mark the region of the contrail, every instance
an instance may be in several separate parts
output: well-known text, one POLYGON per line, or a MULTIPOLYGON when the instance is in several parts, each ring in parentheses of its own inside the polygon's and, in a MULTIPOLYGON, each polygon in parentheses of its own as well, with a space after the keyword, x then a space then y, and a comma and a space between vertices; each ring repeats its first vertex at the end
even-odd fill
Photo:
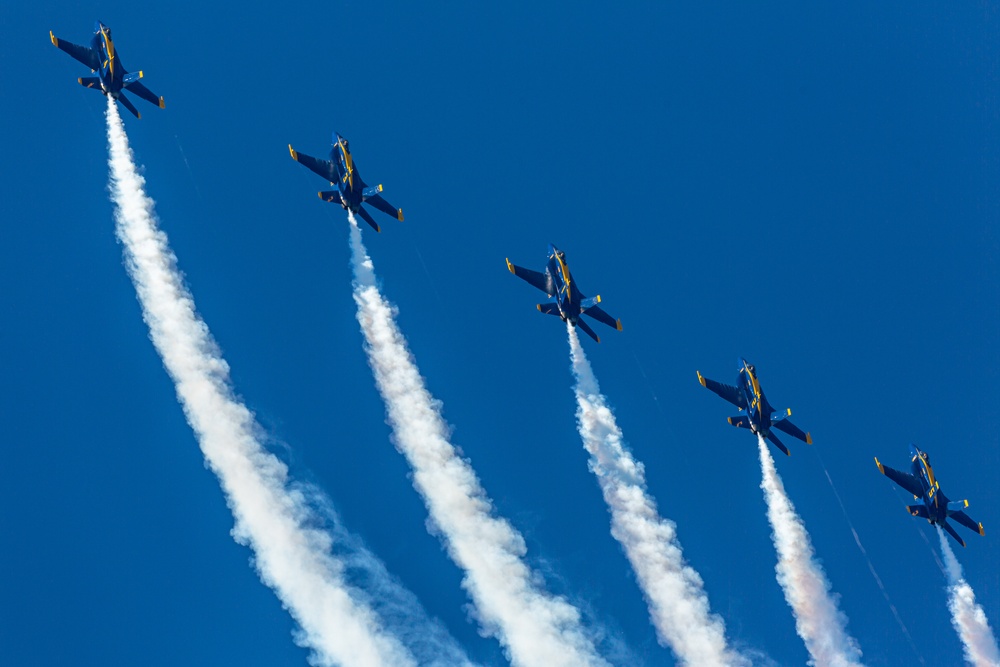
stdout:
POLYGON ((683 664, 699 667, 721 667, 727 665, 749 665, 749 661, 727 649, 724 624, 721 618, 710 613, 709 602, 699 574, 685 563, 674 523, 659 516, 654 501, 647 492, 642 463, 636 461, 624 445, 622 433, 600 389, 573 325, 567 323, 575 385, 579 431, 585 448, 590 455, 589 467, 597 477, 612 516, 612 535, 622 546, 647 600, 652 621, 661 644, 671 648, 683 664))
POLYGON ((312 664, 351 667, 409 667, 417 664, 412 654, 390 634, 360 593, 345 584, 343 563, 331 555, 332 537, 318 527, 323 521, 310 508, 305 491, 291 484, 286 466, 263 447, 261 431, 252 414, 234 394, 229 381, 229 369, 184 284, 165 234, 158 229, 153 202, 145 193, 143 177, 138 174, 115 101, 109 97, 107 111, 111 197, 115 204, 116 233, 124 248, 127 269, 134 284, 152 340, 176 386, 177 395, 208 464, 219 479, 235 521, 233 539, 254 549, 256 569, 262 581, 272 588, 302 629, 295 640, 313 649, 312 664))
POLYGON ((759 451, 763 476, 762 485, 768 509, 768 516, 773 531, 772 536, 778 556, 776 568, 777 578, 795 618, 797 632, 803 640, 811 658, 809 664, 819 667, 860 667, 861 652, 855 640, 846 633, 847 617, 837 608, 837 596, 831 593, 829 583, 815 558, 809 535, 786 493, 764 438, 758 434, 759 451))
POLYGON ((413 483, 427 505, 432 523, 439 532, 453 561, 466 572, 462 584, 474 603, 482 631, 499 639, 513 664, 520 667, 579 667, 608 665, 582 628, 580 611, 561 597, 545 592, 541 577, 524 563, 526 548, 522 535, 505 520, 496 516, 492 503, 469 464, 449 441, 449 430, 440 413, 442 404, 430 395, 395 320, 395 310, 382 296, 376 284, 373 265, 362 242, 361 234, 353 215, 349 215, 354 288, 358 319, 365 339, 365 349, 393 431, 393 441, 413 469, 413 483))
POLYGON ((964 579, 961 567, 952 551, 945 532, 939 528, 938 533, 945 562, 948 582, 949 606, 952 616, 952 622, 959 635, 964 647, 965 660, 976 667, 1000 667, 1000 651, 984 611, 976 601, 972 588, 964 579))

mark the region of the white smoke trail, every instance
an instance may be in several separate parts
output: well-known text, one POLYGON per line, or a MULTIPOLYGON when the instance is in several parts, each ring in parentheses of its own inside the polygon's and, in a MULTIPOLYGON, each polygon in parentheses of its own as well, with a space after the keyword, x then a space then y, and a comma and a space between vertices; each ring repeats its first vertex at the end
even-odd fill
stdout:
POLYGON ((441 404, 430 395, 395 320, 395 309, 383 298, 376 284, 373 263, 367 255, 356 220, 350 215, 350 232, 355 300, 368 358, 387 410, 395 444, 413 468, 413 484, 425 501, 433 524, 439 529, 451 558, 466 572, 462 583, 475 605, 483 631, 498 638, 514 665, 528 667, 585 667, 589 665, 607 665, 581 627, 579 610, 562 598, 546 593, 540 578, 523 561, 526 549, 523 537, 505 520, 494 516, 494 508, 470 465, 449 441, 449 429, 441 417, 441 404))
POLYGON ((157 228, 153 201, 145 195, 143 176, 138 175, 115 101, 110 97, 107 112, 111 195, 116 207, 116 233, 124 246, 127 269, 133 281, 152 340, 176 386, 176 392, 209 466, 218 477, 235 520, 234 539, 253 548, 258 575, 277 595, 303 630, 296 639, 315 651, 310 660, 315 664, 354 667, 413 666, 417 662, 398 640, 386 633, 370 606, 355 598, 344 582, 342 563, 331 556, 331 535, 313 526, 320 522, 310 509, 302 492, 290 486, 286 466, 261 446, 260 430, 249 410, 236 398, 230 386, 229 369, 183 282, 165 234, 157 228))
POLYGON ((962 641, 966 662, 977 667, 1000 667, 1000 650, 985 613, 981 606, 976 602, 974 593, 971 587, 964 579, 961 567, 952 551, 945 532, 939 528, 938 533, 945 562, 948 581, 949 606, 952 616, 952 622, 962 641))
POLYGON ((622 546, 648 602, 651 618, 661 644, 671 648, 683 664, 699 667, 721 667, 725 665, 748 665, 749 661, 727 649, 724 624, 721 618, 711 613, 700 575, 685 563, 674 523, 659 517, 654 500, 647 493, 643 467, 624 446, 622 433, 604 397, 572 324, 567 324, 578 407, 577 415, 580 434, 590 457, 589 467, 597 477, 612 516, 612 534, 622 546))
POLYGON ((764 437, 757 435, 763 476, 761 487, 764 491, 773 538, 778 557, 776 568, 777 578, 795 618, 797 632, 803 640, 811 658, 809 664, 819 667, 856 667, 860 665, 861 652, 855 640, 846 633, 847 617, 837 608, 837 596, 831 593, 830 586, 820 566, 815 560, 810 538, 785 491, 764 437))

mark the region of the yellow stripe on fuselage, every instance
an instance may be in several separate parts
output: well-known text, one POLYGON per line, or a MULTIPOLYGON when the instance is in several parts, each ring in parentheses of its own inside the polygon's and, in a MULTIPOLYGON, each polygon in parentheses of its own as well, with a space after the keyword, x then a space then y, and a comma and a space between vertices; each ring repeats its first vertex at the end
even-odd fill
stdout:
POLYGON ((567 300, 571 300, 571 291, 570 287, 571 283, 570 275, 567 266, 557 252, 555 258, 559 265, 567 291, 567 300))
POLYGON ((353 190, 353 165, 351 155, 347 151, 342 142, 338 141, 338 144, 344 156, 347 173, 345 178, 353 190))
POLYGON ((107 62, 111 74, 113 75, 114 61, 114 48, 113 43, 108 34, 106 29, 102 29, 101 34, 104 39, 107 53, 109 58, 107 62))
POLYGON ((919 459, 924 468, 928 478, 930 486, 930 494, 933 495, 937 485, 933 471, 931 467, 924 459, 923 457, 919 457, 919 459))

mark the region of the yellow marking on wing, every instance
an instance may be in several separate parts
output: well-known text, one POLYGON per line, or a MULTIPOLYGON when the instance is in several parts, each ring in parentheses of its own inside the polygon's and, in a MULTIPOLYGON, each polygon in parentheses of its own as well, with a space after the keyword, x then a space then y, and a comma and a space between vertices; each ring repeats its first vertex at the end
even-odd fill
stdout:
POLYGON ((623 330, 621 320, 619 319, 617 320, 616 321, 616 327, 618 331, 622 331, 623 330))
POLYGON ((979 534, 983 536, 985 536, 984 528, 982 523, 980 521, 979 526, 979 534))
POLYGON ((138 76, 140 79, 143 78, 143 71, 140 70, 138 73, 138 76))
POLYGON ((595 298, 595 302, 598 303, 602 302, 601 301, 601 296, 599 295, 598 294, 595 298))
POLYGON ((290 154, 293 160, 294 160, 298 161, 298 157, 297 152, 293 149, 291 145, 289 144, 288 146, 290 154))
POLYGON ((399 221, 403 221, 404 219, 403 213, 401 208, 397 210, 397 218, 399 221))
POLYGON ((805 439, 806 444, 812 445, 813 443, 811 436, 811 434, 807 432, 806 437, 806 441, 805 439))
POLYGON ((875 456, 875 461, 880 473, 885 474, 884 468, 883 466, 875 456))
POLYGON ((54 35, 52 31, 50 29, 50 39, 53 45, 57 47, 58 47, 58 40, 54 35))
POLYGON ((508 269, 511 273, 516 275, 514 267, 509 260, 509 258, 505 258, 507 267, 508 269))
POLYGON ((542 310, 542 306, 541 304, 537 304, 536 307, 541 313, 542 310))
POLYGON ((161 109, 165 108, 164 96, 160 96, 159 101, 159 106, 161 109))
POLYGON ((377 187, 377 190, 380 194, 383 190, 383 185, 381 184, 380 183, 377 187))
POLYGON ((707 384, 705 379, 700 373, 700 371, 696 371, 698 379, 700 383, 703 387, 707 387, 707 384))

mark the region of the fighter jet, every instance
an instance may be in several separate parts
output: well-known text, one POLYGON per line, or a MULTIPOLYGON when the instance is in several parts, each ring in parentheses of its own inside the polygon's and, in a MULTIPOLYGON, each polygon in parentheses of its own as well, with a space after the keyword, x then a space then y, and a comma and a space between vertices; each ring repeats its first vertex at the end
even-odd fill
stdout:
POLYGON ((914 496, 914 500, 920 500, 919 504, 909 505, 907 509, 911 515, 926 518, 929 523, 939 525, 960 544, 965 548, 966 544, 946 519, 953 518, 960 524, 981 535, 985 535, 983 525, 972 520, 963 510, 969 506, 968 500, 950 501, 941 490, 935 476, 927 453, 910 444, 911 462, 911 473, 902 472, 880 463, 876 456, 875 460, 879 471, 914 496))
POLYGON ((317 194, 323 201, 336 203, 364 219, 376 232, 380 232, 380 227, 361 204, 366 203, 403 222, 403 210, 394 208, 379 194, 384 190, 382 185, 368 186, 363 181, 351 154, 348 141, 335 132, 329 161, 316 158, 298 152, 289 145, 290 154, 292 158, 336 186, 338 190, 321 191, 317 194))
POLYGON ((164 99, 155 95, 139 81, 144 76, 142 71, 129 73, 124 67, 120 57, 115 48, 110 29, 99 20, 95 24, 95 30, 89 47, 77 45, 58 38, 50 31, 51 43, 91 69, 91 76, 78 78, 78 82, 85 87, 98 89, 105 95, 117 100, 137 118, 141 118, 141 114, 124 93, 126 89, 160 108, 164 108, 164 99))
POLYGON ((600 308, 597 304, 601 302, 601 297, 586 298, 577 287, 568 268, 564 252, 549 243, 549 252, 544 274, 514 265, 507 258, 507 267, 509 271, 547 294, 553 301, 536 305, 538 310, 544 313, 558 316, 565 322, 567 321, 578 327, 599 343, 600 339, 587 323, 579 317, 583 313, 621 332, 621 321, 613 318, 600 308))
POLYGON ((770 405, 760 386, 754 366, 741 357, 737 382, 738 388, 707 379, 697 372, 699 383, 739 408, 743 414, 728 418, 729 424, 741 428, 746 428, 768 440, 787 455, 791 455, 789 451, 773 432, 772 427, 812 445, 811 435, 804 432, 788 420, 792 410, 777 411, 770 405))

